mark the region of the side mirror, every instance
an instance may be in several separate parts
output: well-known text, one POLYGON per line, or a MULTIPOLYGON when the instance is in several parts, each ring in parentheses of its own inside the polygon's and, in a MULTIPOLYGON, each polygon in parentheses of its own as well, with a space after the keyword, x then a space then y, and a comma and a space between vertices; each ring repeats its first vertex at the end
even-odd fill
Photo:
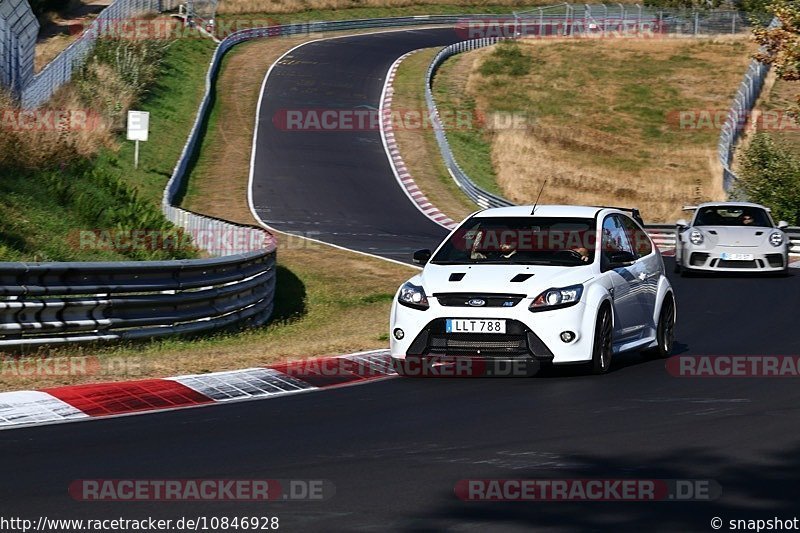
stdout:
POLYGON ((412 258, 413 262, 416 264, 424 265, 430 260, 432 253, 430 249, 422 249, 414 252, 412 258))
POLYGON ((637 259, 635 255, 627 251, 616 251, 618 252, 613 252, 608 255, 608 268, 610 269, 628 266, 632 265, 637 259))
POLYGON ((789 227, 789 223, 785 221, 782 220, 778 222, 777 227, 777 228, 782 230, 787 228, 789 227))
POLYGON ((683 228, 687 226, 688 226, 688 224, 687 220, 682 218, 682 219, 677 220, 676 224, 678 228, 683 228))

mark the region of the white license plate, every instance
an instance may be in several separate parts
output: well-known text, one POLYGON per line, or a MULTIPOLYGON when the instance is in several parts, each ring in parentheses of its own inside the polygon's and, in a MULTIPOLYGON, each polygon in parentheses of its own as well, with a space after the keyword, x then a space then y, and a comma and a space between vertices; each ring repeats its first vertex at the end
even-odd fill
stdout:
POLYGON ((720 257, 724 260, 743 261, 750 261, 754 259, 754 254, 730 253, 722 253, 720 257))
POLYGON ((504 334, 506 331, 506 320, 469 319, 446 319, 446 333, 489 333, 504 334))

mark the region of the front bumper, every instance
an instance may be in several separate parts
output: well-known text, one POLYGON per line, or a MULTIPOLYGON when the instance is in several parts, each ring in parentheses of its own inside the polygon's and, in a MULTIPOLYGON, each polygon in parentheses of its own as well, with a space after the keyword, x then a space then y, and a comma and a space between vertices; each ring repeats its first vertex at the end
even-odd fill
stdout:
POLYGON ((447 307, 439 305, 435 298, 431 298, 429 309, 423 311, 409 308, 394 302, 390 323, 390 346, 392 356, 398 363, 407 358, 435 358, 439 360, 478 360, 515 365, 526 363, 573 363, 591 360, 596 313, 587 312, 587 306, 582 302, 570 307, 548 311, 530 312, 528 306, 531 300, 526 298, 511 308, 489 308, 447 307), (446 318, 506 319, 506 334, 472 333, 446 333, 445 328, 446 318), (575 338, 566 344, 559 336, 564 330, 575 333, 575 338), (403 331, 403 337, 397 340, 395 333, 398 328, 403 331))
POLYGON ((778 248, 773 251, 766 252, 760 248, 724 247, 718 246, 710 250, 688 246, 685 250, 681 260, 681 266, 692 271, 721 272, 779 272, 784 270, 788 263, 788 254, 785 250, 778 248), (724 258, 724 254, 750 254, 754 258, 746 260, 733 260, 724 258))

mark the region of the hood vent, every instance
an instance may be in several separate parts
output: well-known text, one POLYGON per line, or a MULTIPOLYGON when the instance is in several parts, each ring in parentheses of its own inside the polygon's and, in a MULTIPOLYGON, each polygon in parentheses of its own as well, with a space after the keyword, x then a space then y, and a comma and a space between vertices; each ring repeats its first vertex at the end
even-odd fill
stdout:
POLYGON ((460 281, 464 278, 465 274, 466 273, 452 273, 449 278, 450 283, 451 282, 456 282, 460 281))
POLYGON ((523 282, 527 280, 534 275, 532 274, 517 274, 509 281, 516 283, 523 282))

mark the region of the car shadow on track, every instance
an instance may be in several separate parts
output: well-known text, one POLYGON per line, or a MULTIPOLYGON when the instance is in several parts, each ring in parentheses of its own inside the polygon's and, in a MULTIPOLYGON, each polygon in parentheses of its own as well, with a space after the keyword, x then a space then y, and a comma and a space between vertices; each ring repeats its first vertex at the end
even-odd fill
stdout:
MULTIPOLYGON (((535 501, 465 501, 465 492, 456 490, 443 493, 432 501, 444 502, 430 512, 407 517, 403 531, 433 531, 446 529, 448 525, 470 523, 477 527, 488 524, 491 531, 525 530, 540 531, 714 531, 710 521, 717 516, 723 520, 724 530, 728 532, 730 519, 792 519, 797 513, 796 486, 800 463, 800 442, 780 451, 744 461, 708 447, 686 448, 669 448, 666 444, 661 452, 642 452, 634 450, 598 447, 596 455, 575 454, 559 457, 559 463, 567 467, 508 471, 505 477, 517 480, 653 480, 661 485, 659 480, 683 480, 695 487, 701 487, 707 482, 721 492, 712 499, 702 497, 687 501, 661 493, 658 501, 535 501)), ((497 471, 489 472, 474 466, 473 471, 463 471, 462 484, 471 479, 484 480, 502 478, 497 471)))

